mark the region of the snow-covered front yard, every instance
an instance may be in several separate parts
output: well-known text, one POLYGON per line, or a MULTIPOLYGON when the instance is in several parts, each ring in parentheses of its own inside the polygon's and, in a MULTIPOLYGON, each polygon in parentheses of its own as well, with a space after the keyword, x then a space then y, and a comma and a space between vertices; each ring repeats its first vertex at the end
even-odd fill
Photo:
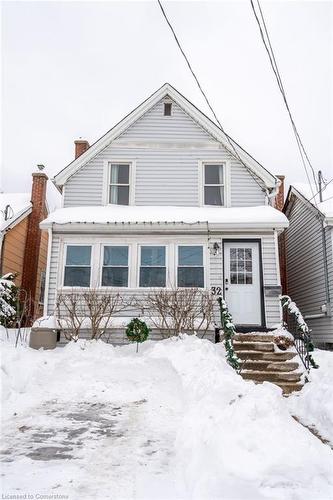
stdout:
POLYGON ((102 342, 80 341, 52 351, 37 351, 21 346, 16 348, 5 342, 1 343, 3 420, 2 439, 2 495, 48 495, 52 498, 85 499, 257 499, 329 499, 333 497, 333 450, 294 419, 292 414, 307 425, 315 426, 322 437, 333 443, 333 353, 318 351, 314 352, 321 369, 312 372, 312 381, 297 395, 283 399, 280 388, 267 383, 260 385, 245 381, 226 364, 223 347, 195 337, 184 336, 163 341, 144 343, 136 354, 134 345, 115 348, 102 342))

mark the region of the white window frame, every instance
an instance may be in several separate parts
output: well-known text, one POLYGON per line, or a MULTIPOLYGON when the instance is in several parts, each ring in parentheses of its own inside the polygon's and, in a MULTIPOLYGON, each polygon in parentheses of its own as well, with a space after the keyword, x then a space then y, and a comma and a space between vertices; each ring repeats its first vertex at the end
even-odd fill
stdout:
POLYGON ((171 287, 168 287, 169 265, 169 248, 170 244, 164 243, 149 243, 149 241, 146 243, 140 243, 138 246, 136 269, 137 280, 136 281, 136 287, 141 290, 149 289, 150 287, 144 287, 140 286, 140 280, 141 258, 141 247, 165 247, 165 266, 142 266, 145 267, 165 267, 166 273, 165 286, 159 287, 156 286, 150 288, 154 288, 166 289, 171 287))
POLYGON ((120 240, 119 243, 113 243, 115 242, 109 243, 105 242, 101 243, 100 248, 100 254, 98 271, 99 273, 99 288, 104 289, 109 289, 109 288, 122 290, 130 288, 130 278, 131 278, 130 274, 131 270, 130 268, 132 261, 131 257, 132 245, 127 243, 122 243, 120 240), (128 262, 127 266, 128 270, 128 278, 127 285, 122 287, 109 285, 102 285, 102 277, 103 267, 127 267, 125 266, 103 266, 104 258, 104 247, 119 247, 121 246, 128 248, 128 262))
POLYGON ((209 273, 209 266, 208 262, 206 245, 202 243, 197 243, 195 242, 191 243, 185 242, 187 243, 181 243, 181 242, 176 244, 175 261, 175 286, 178 288, 193 288, 191 287, 179 287, 178 282, 178 267, 203 267, 204 273, 204 287, 194 287, 203 290, 207 288, 207 284, 209 273), (203 251, 203 261, 202 266, 178 266, 179 258, 179 247, 192 247, 194 246, 198 246, 202 247, 203 251))
MULTIPOLYGON (((225 160, 217 159, 206 159, 204 160, 200 160, 198 164, 198 176, 199 184, 198 188, 199 194, 199 206, 222 207, 230 207, 230 162, 225 160), (206 205, 204 202, 204 189, 206 185, 205 182, 205 164, 214 165, 223 165, 223 176, 224 198, 224 205, 206 205)), ((211 186, 219 186, 217 183, 211 186)))
POLYGON ((179 239, 179 236, 172 236, 171 238, 161 237, 156 239, 149 235, 137 237, 123 236, 118 236, 112 239, 106 236, 94 236, 90 234, 81 237, 70 235, 60 235, 59 264, 57 275, 57 293, 62 291, 65 293, 71 290, 87 290, 88 287, 80 287, 64 286, 64 275, 67 252, 67 246, 91 246, 91 260, 90 265, 91 269, 90 278, 90 288, 99 289, 102 291, 111 288, 120 292, 125 290, 142 291, 148 287, 139 287, 141 255, 141 246, 164 246, 166 249, 165 259, 166 275, 166 286, 160 288, 170 289, 177 286, 178 246, 203 246, 204 288, 208 289, 210 281, 210 253, 207 246, 207 239, 193 235, 179 239), (101 286, 101 282, 103 262, 104 246, 128 246, 129 251, 128 260, 128 287, 115 287, 101 286))
POLYGON ((135 188, 136 166, 136 161, 133 159, 123 159, 112 158, 104 161, 103 182, 103 204, 111 206, 115 204, 110 203, 109 198, 110 188, 111 164, 129 165, 129 202, 127 206, 134 205, 135 201, 135 188))
MULTIPOLYGON (((61 260, 62 264, 62 267, 60 275, 60 284, 61 282, 60 288, 67 290, 75 289, 78 290, 83 289, 87 289, 92 287, 93 267, 94 258, 93 260, 94 244, 90 242, 85 243, 81 241, 82 242, 71 241, 67 241, 63 246, 63 256, 61 260), (90 279, 89 286, 85 287, 79 286, 72 286, 64 285, 65 272, 67 257, 67 250, 68 246, 91 246, 90 262, 90 266, 80 266, 83 267, 90 267, 90 279)), ((79 267, 77 266, 68 266, 71 267, 79 267)))

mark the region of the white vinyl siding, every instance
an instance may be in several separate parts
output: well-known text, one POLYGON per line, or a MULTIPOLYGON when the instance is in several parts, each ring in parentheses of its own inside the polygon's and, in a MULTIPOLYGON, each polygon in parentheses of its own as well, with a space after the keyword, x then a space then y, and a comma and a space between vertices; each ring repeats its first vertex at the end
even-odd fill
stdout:
POLYGON ((172 117, 164 117, 163 112, 163 103, 162 101, 133 125, 123 134, 92 159, 67 181, 64 196, 64 207, 100 205, 106 204, 105 197, 105 163, 135 161, 135 191, 133 195, 133 204, 142 205, 163 205, 196 206, 200 205, 200 183, 198 165, 199 161, 229 162, 230 206, 252 206, 265 204, 265 195, 261 188, 241 163, 236 159, 220 144, 190 118, 173 102, 172 117))

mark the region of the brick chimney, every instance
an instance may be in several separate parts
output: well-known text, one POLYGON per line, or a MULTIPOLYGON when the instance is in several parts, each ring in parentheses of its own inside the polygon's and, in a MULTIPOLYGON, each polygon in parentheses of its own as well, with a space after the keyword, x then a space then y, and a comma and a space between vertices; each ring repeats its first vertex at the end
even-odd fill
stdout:
POLYGON ((90 146, 88 142, 89 141, 79 139, 74 141, 75 147, 75 159, 82 155, 90 146))
POLYGON ((280 187, 279 185, 278 191, 275 197, 275 201, 274 204, 275 208, 281 211, 282 211, 284 204, 284 184, 285 176, 283 175, 276 175, 276 176, 281 182, 280 187))
MULTIPOLYGON (((41 237, 41 231, 38 224, 45 218, 46 194, 46 189, 48 177, 45 173, 38 172, 32 174, 32 190, 31 195, 32 211, 28 218, 28 223, 23 265, 22 282, 22 288, 27 291, 30 297, 34 300, 36 299, 37 271, 40 251, 41 237)), ((33 308, 34 304, 30 313, 32 318, 34 312, 33 308)))

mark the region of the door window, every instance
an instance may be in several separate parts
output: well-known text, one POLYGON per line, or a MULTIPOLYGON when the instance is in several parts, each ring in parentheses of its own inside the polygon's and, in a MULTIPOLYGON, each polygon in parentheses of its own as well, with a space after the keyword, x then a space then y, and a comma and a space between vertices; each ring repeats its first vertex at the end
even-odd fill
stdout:
POLYGON ((230 284, 253 284, 253 275, 252 248, 230 248, 230 284))

